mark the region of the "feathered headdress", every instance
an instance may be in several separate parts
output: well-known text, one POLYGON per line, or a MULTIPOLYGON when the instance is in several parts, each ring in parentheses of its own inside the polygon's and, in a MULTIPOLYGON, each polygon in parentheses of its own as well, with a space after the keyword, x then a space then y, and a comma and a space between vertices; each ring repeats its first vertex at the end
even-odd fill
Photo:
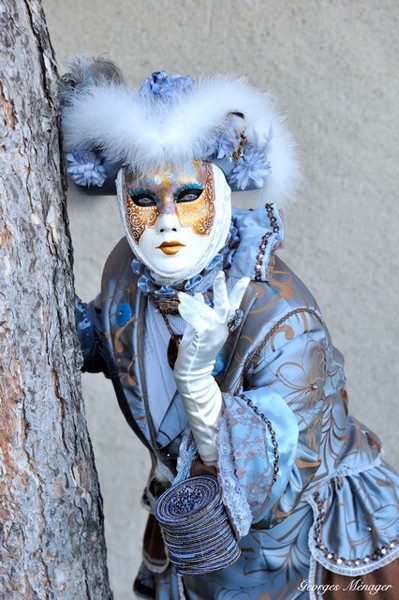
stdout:
POLYGON ((202 79, 196 83, 189 77, 169 76, 164 72, 153 72, 137 92, 130 89, 118 68, 110 61, 101 58, 95 59, 85 55, 78 55, 71 60, 69 72, 62 78, 62 116, 65 147, 69 161, 68 174, 79 186, 95 186, 113 193, 115 176, 121 165, 128 164, 142 174, 153 168, 173 165, 177 167, 193 160, 207 160, 221 167, 233 192, 259 188, 261 199, 281 205, 291 198, 299 175, 293 140, 276 111, 271 97, 251 86, 245 78, 219 75, 202 79))

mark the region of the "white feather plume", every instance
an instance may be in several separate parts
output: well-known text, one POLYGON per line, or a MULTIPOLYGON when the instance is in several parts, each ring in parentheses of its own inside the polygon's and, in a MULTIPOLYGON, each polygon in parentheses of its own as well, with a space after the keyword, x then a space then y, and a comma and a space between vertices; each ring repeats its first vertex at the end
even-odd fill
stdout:
POLYGON ((161 102, 133 91, 123 82, 103 81, 93 82, 83 89, 68 93, 68 101, 63 109, 63 130, 66 150, 100 148, 112 161, 133 164, 141 172, 168 164, 179 165, 195 159, 204 159, 211 139, 225 128, 231 113, 241 113, 245 116, 241 126, 251 144, 259 148, 269 140, 267 158, 271 165, 271 171, 266 180, 264 188, 259 192, 259 199, 276 202, 280 207, 292 197, 300 174, 293 140, 276 110, 271 96, 257 90, 242 77, 216 75, 199 81, 191 91, 180 94, 170 102, 161 102))

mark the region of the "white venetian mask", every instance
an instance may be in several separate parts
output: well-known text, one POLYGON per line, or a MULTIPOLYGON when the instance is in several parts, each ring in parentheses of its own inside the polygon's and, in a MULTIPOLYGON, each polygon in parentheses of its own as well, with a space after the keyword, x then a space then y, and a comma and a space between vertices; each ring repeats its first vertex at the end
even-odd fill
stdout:
POLYGON ((176 284, 197 274, 208 264, 223 245, 229 232, 231 218, 230 189, 221 170, 208 162, 194 161, 179 169, 170 169, 156 170, 140 175, 128 166, 121 169, 118 175, 117 185, 119 206, 127 238, 134 253, 141 262, 147 266, 153 276, 159 283, 176 284))

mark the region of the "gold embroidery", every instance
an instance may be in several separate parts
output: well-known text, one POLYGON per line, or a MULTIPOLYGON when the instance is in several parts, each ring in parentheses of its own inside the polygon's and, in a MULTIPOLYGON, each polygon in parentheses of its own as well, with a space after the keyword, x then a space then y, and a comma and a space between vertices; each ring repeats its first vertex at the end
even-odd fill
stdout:
POLYGON ((145 230, 148 226, 153 227, 155 224, 159 214, 156 206, 142 207, 137 206, 129 195, 125 190, 126 213, 130 230, 134 241, 138 244, 145 230))
POLYGON ((182 227, 191 227, 196 234, 201 235, 208 235, 213 225, 215 215, 214 198, 214 186, 212 170, 208 164, 205 186, 201 196, 195 201, 176 203, 176 213, 182 227))
MULTIPOLYGON (((175 182, 172 186, 171 173, 155 173, 152 178, 155 186, 159 186, 163 193, 159 192, 160 196, 159 204, 146 207, 136 205, 127 190, 126 183, 130 184, 136 180, 134 174, 127 172, 123 184, 123 190, 127 220, 134 241, 137 245, 147 227, 154 227, 160 214, 164 211, 169 215, 175 213, 182 227, 191 227, 197 235, 208 235, 213 225, 215 216, 213 175, 210 165, 206 163, 206 174, 204 188, 198 199, 187 202, 174 202, 173 197, 175 182)), ((205 164, 194 160, 192 164, 196 172, 198 181, 204 180, 203 172, 205 164)), ((183 182, 185 178, 188 184, 191 177, 183 171, 178 171, 179 179, 183 182)))
POLYGON ((236 386, 234 394, 237 395, 242 387, 248 372, 257 362, 263 349, 269 340, 274 336, 277 331, 283 324, 287 320, 292 316, 296 314, 306 313, 311 314, 318 319, 323 326, 324 322, 320 315, 313 309, 307 308, 298 308, 289 312, 272 327, 266 335, 264 339, 248 359, 243 369, 239 380, 236 386))

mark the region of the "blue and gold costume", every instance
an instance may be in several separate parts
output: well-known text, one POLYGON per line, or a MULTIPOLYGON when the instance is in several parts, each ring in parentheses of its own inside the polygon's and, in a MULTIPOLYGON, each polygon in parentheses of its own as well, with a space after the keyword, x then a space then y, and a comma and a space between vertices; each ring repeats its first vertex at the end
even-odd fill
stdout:
MULTIPOLYGON (((232 566, 206 575, 182 577, 165 561, 151 563, 150 556, 143 564, 136 583, 136 591, 140 597, 167 600, 186 598, 193 600, 283 600, 325 597, 314 591, 333 574, 344 576, 349 582, 389 565, 399 556, 399 476, 382 460, 380 441, 368 428, 349 415, 342 356, 333 346, 321 312, 311 293, 274 252, 281 240, 283 228, 278 212, 274 209, 274 221, 270 222, 271 209, 240 210, 232 217, 239 239, 226 275, 231 282, 244 274, 253 275, 259 244, 267 232, 271 238, 267 252, 262 259, 266 276, 260 281, 251 280, 241 306, 245 314, 240 326, 230 335, 219 356, 222 367, 216 376, 223 398, 223 407, 218 426, 218 476, 224 503, 241 548, 241 556, 232 566)), ((146 307, 152 296, 141 290, 142 276, 125 237, 111 253, 104 270, 101 293, 91 305, 77 304, 78 328, 83 347, 86 370, 105 372, 114 383, 119 403, 130 425, 150 451, 154 467, 146 493, 150 507, 163 488, 154 475, 157 468, 180 478, 189 470, 193 442, 179 395, 172 396, 156 428, 152 419, 143 363, 146 307)), ((165 361, 158 369, 169 369, 165 361)))

